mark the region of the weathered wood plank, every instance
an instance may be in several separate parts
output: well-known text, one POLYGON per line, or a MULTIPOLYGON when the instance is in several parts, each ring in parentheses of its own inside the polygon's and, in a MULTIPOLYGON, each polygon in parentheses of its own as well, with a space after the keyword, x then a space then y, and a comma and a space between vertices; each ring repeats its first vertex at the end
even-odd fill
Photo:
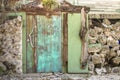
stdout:
POLYGON ((34 64, 33 68, 34 66, 34 72, 37 72, 37 55, 36 51, 37 45, 37 18, 34 14, 33 18, 33 22, 34 32, 34 45, 33 50, 34 54, 33 52, 34 59, 34 63, 32 64, 34 64))
POLYGON ((34 37, 33 32, 33 20, 32 22, 33 17, 31 15, 27 15, 27 24, 28 22, 27 27, 27 65, 26 63, 27 67, 27 72, 29 73, 34 72, 33 65, 33 60, 34 62, 33 57, 33 49, 34 51, 32 44, 34 41, 33 42, 34 37), (31 36, 31 40, 30 38, 31 36))
POLYGON ((23 57, 22 55, 23 68, 23 73, 26 73, 26 66, 27 68, 26 63, 26 14, 24 12, 22 15, 23 22, 22 33, 22 51, 23 57))
POLYGON ((63 72, 67 72, 67 68, 68 56, 68 13, 62 13, 63 21, 62 19, 63 23, 63 31, 62 29, 63 33, 63 47, 62 52, 63 50, 62 54, 63 64, 63 70, 64 68, 63 72))
POLYGON ((81 66, 80 62, 81 48, 82 44, 81 46, 81 42, 79 37, 80 23, 81 18, 81 14, 68 14, 68 72, 71 73, 87 73, 88 71, 88 69, 87 68, 83 70, 83 69, 80 68, 80 64, 81 66))
POLYGON ((53 16, 50 18, 48 18, 44 16, 37 16, 38 29, 37 42, 37 55, 38 59, 37 63, 38 61, 37 66, 37 72, 61 72, 62 68, 61 53, 61 16, 53 16))

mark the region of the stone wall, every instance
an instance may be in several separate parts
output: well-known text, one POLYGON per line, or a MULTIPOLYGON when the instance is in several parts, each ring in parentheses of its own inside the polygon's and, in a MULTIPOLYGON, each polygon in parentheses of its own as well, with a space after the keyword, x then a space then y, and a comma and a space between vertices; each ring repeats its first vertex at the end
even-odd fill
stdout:
POLYGON ((0 27, 0 74, 4 74, 17 73, 22 73, 22 20, 20 16, 17 17, 17 18, 10 20, 5 21, 5 23, 1 24, 0 27))
POLYGON ((94 19, 90 20, 90 27, 88 40, 89 44, 88 50, 89 56, 89 69, 93 74, 95 73, 100 74, 104 73, 119 72, 120 66, 120 19, 110 19, 112 20, 106 19, 94 19))

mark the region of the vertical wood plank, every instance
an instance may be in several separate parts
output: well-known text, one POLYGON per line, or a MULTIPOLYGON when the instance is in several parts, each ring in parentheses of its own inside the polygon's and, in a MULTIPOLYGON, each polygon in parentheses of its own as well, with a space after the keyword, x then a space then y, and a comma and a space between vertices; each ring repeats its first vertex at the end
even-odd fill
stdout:
POLYGON ((34 59, 34 63, 32 64, 34 64, 33 68, 34 66, 34 72, 37 72, 37 57, 36 53, 37 43, 37 19, 35 14, 33 17, 33 21, 34 33, 34 48, 33 52, 35 53, 33 53, 34 59))
POLYGON ((62 54, 63 52, 62 56, 63 58, 62 57, 63 61, 63 65, 64 69, 63 72, 67 72, 67 68, 68 56, 68 13, 64 13, 62 14, 63 20, 63 50, 62 54))
POLYGON ((88 69, 87 68, 83 70, 83 69, 80 68, 80 61, 81 49, 81 45, 82 47, 81 42, 79 36, 80 24, 81 18, 81 14, 68 14, 68 72, 71 73, 87 73, 88 71, 88 69))
POLYGON ((23 22, 22 33, 22 51, 23 57, 22 55, 23 68, 23 73, 26 73, 26 14, 24 12, 22 15, 23 22))
POLYGON ((30 39, 29 35, 31 36, 31 41, 34 42, 33 40, 34 36, 33 34, 35 33, 30 34, 32 35, 29 34, 32 32, 33 28, 33 20, 32 22, 33 17, 31 15, 27 15, 27 24, 28 22, 27 27, 27 65, 26 63, 27 67, 27 73, 31 73, 34 72, 33 65, 33 60, 34 62, 33 57, 33 47, 31 46, 30 39))

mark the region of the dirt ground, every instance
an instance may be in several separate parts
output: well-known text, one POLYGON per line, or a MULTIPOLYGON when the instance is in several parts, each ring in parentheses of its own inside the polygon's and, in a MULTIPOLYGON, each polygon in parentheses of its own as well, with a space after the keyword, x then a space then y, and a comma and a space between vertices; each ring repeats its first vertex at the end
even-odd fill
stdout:
POLYGON ((70 74, 56 73, 46 73, 48 74, 44 73, 38 73, 36 74, 27 74, 13 75, 15 76, 9 75, 10 76, 6 75, 2 76, 1 75, 0 80, 120 80, 120 74, 110 74, 100 75, 96 75, 82 74, 70 74))

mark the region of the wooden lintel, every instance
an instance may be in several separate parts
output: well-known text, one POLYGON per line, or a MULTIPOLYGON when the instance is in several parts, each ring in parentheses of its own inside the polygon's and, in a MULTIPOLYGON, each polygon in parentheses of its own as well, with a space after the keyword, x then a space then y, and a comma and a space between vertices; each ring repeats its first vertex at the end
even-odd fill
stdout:
POLYGON ((43 12, 39 11, 41 12, 25 12, 29 15, 47 15, 45 16, 54 15, 60 15, 62 13, 60 12, 43 12))

